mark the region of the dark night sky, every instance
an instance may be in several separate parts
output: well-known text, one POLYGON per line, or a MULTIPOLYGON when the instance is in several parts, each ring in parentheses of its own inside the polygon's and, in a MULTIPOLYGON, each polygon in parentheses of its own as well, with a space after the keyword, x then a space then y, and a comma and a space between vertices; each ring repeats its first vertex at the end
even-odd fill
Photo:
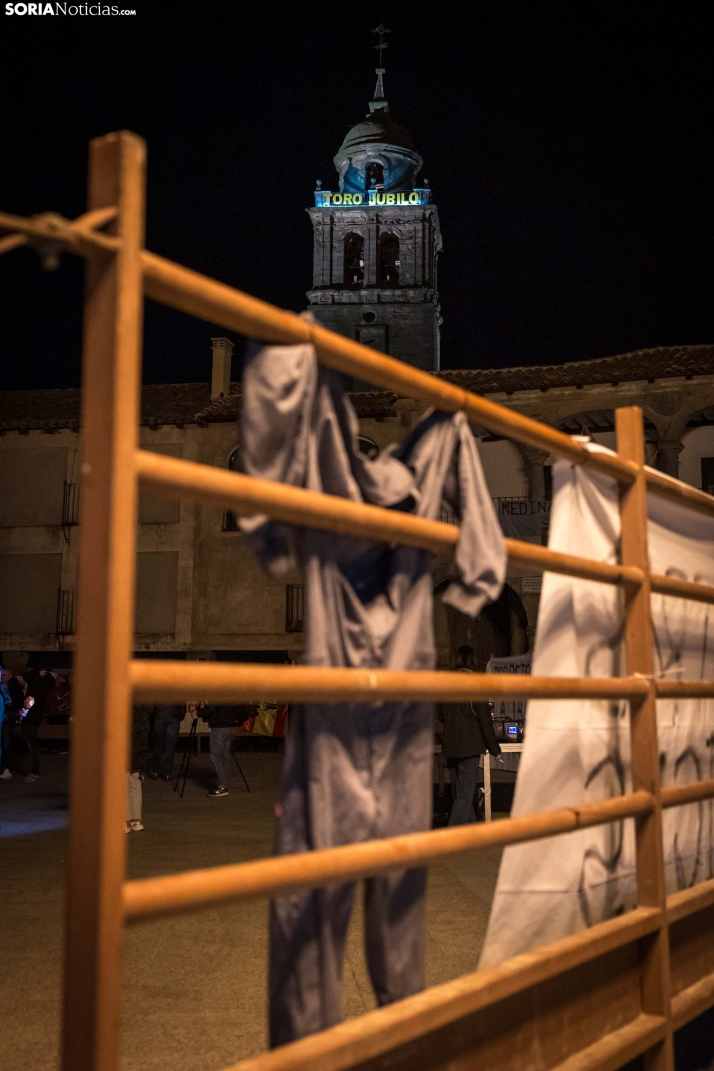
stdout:
MULTIPOLYGON (((530 7, 520 4, 472 4, 468 9, 409 4, 297 5, 288 16, 282 3, 165 5, 157 0, 125 0, 138 10, 137 18, 0 17, 0 87, 2 114, 1 209, 22 214, 52 209, 70 217, 84 210, 86 143, 91 137, 124 127, 145 136, 149 149, 147 247, 285 307, 300 310, 311 282, 311 229, 306 212, 316 177, 335 189, 332 158, 349 127, 365 113, 375 79, 372 28, 382 17, 391 28, 385 85, 394 117, 413 133, 439 206, 445 247, 440 264, 443 367, 456 368, 552 363, 610 355, 648 346, 714 342, 710 260, 714 246, 710 37, 692 8, 656 21, 651 6, 624 15, 614 5, 530 7)), ((0 389, 70 386, 79 382, 82 263, 64 256, 60 271, 44 274, 35 255, 23 249, 0 258, 0 389)), ((144 376, 147 382, 208 380, 212 326, 147 303, 144 376)))

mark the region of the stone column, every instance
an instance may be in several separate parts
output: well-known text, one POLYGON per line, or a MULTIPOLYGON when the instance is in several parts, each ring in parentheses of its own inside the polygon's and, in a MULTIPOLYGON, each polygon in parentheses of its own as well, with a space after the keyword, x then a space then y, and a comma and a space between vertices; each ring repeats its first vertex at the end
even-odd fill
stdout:
POLYGON ((326 228, 320 224, 313 221, 314 229, 313 258, 313 287, 317 288, 325 284, 324 275, 324 245, 326 228))
POLYGON ((519 448, 523 460, 525 473, 528 487, 527 494, 530 499, 545 498, 545 490, 544 462, 550 454, 546 452, 533 447, 520 447, 519 448))
POLYGON ((345 213, 337 212, 335 216, 332 233, 332 258, 331 285, 344 285, 344 246, 346 235, 349 230, 349 221, 345 219, 345 213))
POLYGON ((365 236, 364 255, 364 287, 376 286, 378 273, 377 268, 378 242, 378 224, 376 215, 372 214, 368 218, 365 236))
POLYGON ((658 466, 660 470, 673 477, 679 478, 679 455, 683 448, 683 443, 678 440, 664 440, 658 444, 658 466))
POLYGON ((425 287, 424 272, 424 227, 423 212, 415 217, 413 224, 414 244, 414 287, 421 288, 425 287))

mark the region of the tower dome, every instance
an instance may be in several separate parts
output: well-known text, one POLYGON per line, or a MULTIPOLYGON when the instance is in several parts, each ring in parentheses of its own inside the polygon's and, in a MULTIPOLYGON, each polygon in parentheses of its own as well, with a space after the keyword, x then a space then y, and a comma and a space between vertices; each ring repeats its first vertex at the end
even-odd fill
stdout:
POLYGON ((373 110, 360 122, 350 129, 333 161, 339 175, 339 187, 341 192, 359 193, 364 194, 372 188, 381 191, 413 191, 416 177, 423 164, 409 133, 392 119, 385 100, 383 106, 373 110))
POLYGON ((366 194, 370 189, 382 192, 413 191, 416 177, 423 164, 409 133, 392 119, 384 92, 382 53, 387 46, 383 36, 390 32, 381 24, 374 32, 379 34, 380 66, 376 67, 377 80, 374 97, 369 105, 370 110, 365 118, 350 129, 334 159, 334 163, 339 175, 339 192, 366 194))

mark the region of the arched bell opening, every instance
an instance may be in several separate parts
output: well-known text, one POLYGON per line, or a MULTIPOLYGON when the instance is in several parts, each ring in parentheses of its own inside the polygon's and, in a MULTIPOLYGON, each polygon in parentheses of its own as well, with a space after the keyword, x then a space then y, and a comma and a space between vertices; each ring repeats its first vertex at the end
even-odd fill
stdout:
POLYGON ((399 285, 400 259, 399 240, 394 234, 383 234, 380 240, 379 247, 378 274, 378 285, 384 287, 393 287, 399 285))
POLYGON ((360 234, 350 233, 344 239, 344 284, 350 288, 360 288, 364 281, 364 239, 360 234))
POLYGON ((372 190, 384 190, 384 168, 382 164, 378 162, 370 162, 365 169, 365 187, 367 191, 372 190))

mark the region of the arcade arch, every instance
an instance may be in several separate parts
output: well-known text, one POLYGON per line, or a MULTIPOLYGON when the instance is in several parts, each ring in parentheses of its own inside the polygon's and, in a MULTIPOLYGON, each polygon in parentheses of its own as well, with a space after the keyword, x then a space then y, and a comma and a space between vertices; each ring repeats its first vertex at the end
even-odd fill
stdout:
POLYGON ((714 406, 709 406, 690 416, 685 426, 681 439, 682 444, 678 459, 679 465, 679 478, 692 485, 711 493, 714 488, 714 406))
MULTIPOLYGON (((491 657, 501 657, 524 654, 529 650, 529 627, 527 612, 520 595, 506 582, 497 601, 484 607, 477 618, 473 619, 449 606, 445 606, 448 637, 449 665, 454 664, 459 647, 467 645, 473 648, 479 670, 483 671, 491 657)), ((449 575, 435 585, 434 593, 438 598, 456 577, 449 575)))
MULTIPOLYGON (((614 409, 594 409, 577 412, 562 418, 555 424, 556 428, 570 435, 587 434, 598 444, 613 450, 617 449, 614 416, 614 409)), ((660 435, 658 429, 651 419, 646 414, 644 423, 645 431, 646 462, 652 465, 656 463, 660 435)))

